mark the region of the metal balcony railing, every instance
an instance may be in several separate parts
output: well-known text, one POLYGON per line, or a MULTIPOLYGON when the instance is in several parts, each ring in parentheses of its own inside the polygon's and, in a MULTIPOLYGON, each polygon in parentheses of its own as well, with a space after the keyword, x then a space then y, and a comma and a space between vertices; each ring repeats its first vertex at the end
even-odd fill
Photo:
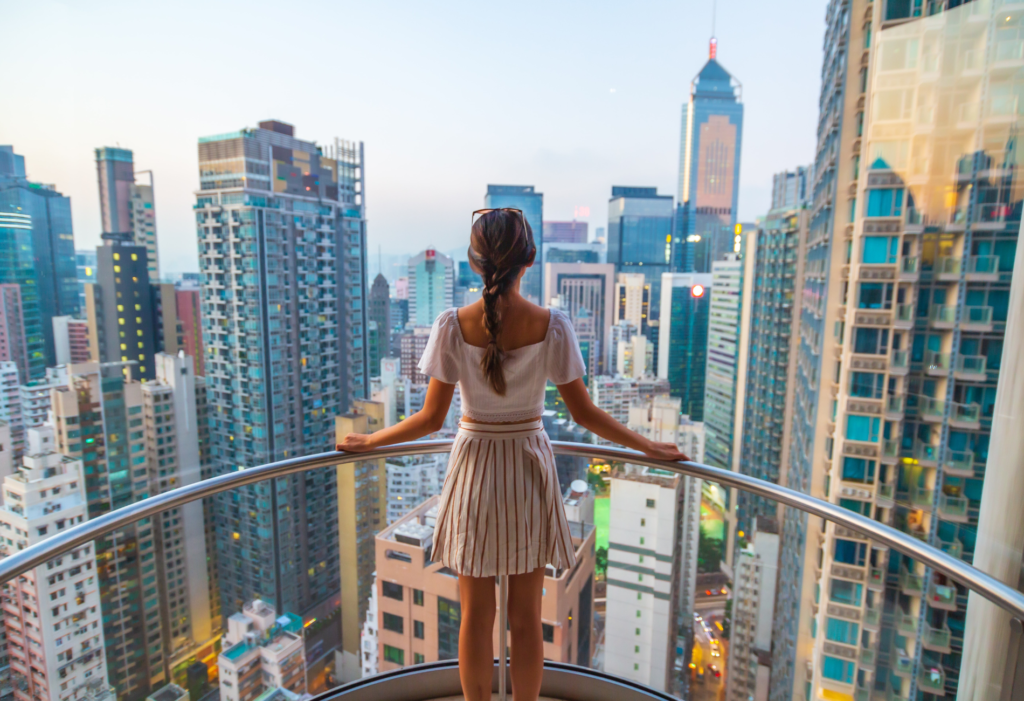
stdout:
MULTIPOLYGON (((627 449, 553 441, 554 454, 620 462, 652 467, 742 490, 836 523, 912 559, 918 565, 939 573, 1002 608, 1018 619, 1024 618, 1024 594, 943 551, 880 522, 818 498, 747 475, 694 462, 659 461, 627 449)), ((0 584, 7 583, 30 570, 120 528, 213 495, 276 478, 316 469, 381 459, 451 452, 453 440, 430 440, 405 443, 363 453, 332 452, 280 461, 213 477, 128 505, 67 529, 0 560, 0 584)), ((458 694, 460 690, 456 660, 410 666, 354 682, 322 695, 322 699, 419 701, 458 694)), ((541 696, 565 699, 672 699, 669 695, 620 678, 572 665, 547 662, 541 696)), ((499 635, 499 652, 493 688, 505 699, 507 679, 504 635, 499 635)), ((898 577, 905 593, 920 596, 924 590, 923 577, 902 567, 898 577)), ((884 581, 884 571, 870 568, 868 586, 884 581)), ((499 630, 505 630, 506 613, 502 596, 499 611, 499 630)), ((898 623, 909 631, 912 618, 904 613, 898 623)), ((935 680, 928 678, 922 688, 935 688, 935 680)), ((933 670, 921 668, 919 683, 933 670)), ((894 671, 901 672, 899 660, 894 671)))

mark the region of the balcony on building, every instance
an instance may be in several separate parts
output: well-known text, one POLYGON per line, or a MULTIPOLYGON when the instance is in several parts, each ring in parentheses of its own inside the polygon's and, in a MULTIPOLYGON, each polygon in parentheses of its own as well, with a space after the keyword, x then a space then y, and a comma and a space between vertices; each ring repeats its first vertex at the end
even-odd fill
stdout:
POLYGON ((925 351, 924 356, 924 368, 927 374, 934 376, 944 376, 948 375, 950 368, 950 354, 931 351, 925 351))
POLYGON ((954 373, 955 378, 961 380, 975 382, 984 382, 987 378, 987 357, 979 355, 958 355, 956 362, 954 373))
POLYGON ((915 318, 915 309, 913 305, 909 304, 897 304, 894 311, 893 322, 894 327, 898 329, 908 330, 914 328, 915 318))
POLYGON ((949 582, 939 583, 933 575, 928 587, 927 598, 929 606, 936 609, 950 611, 957 611, 957 589, 955 585, 949 582))
POLYGON ((899 272, 898 276, 900 281, 907 282, 918 282, 920 275, 920 258, 916 256, 903 256, 899 268, 899 272))
POLYGON ((909 353, 905 350, 893 350, 891 354, 889 366, 889 371, 891 375, 905 376, 909 371, 909 353))
POLYGON ((993 329, 993 308, 990 306, 964 306, 960 326, 961 331, 980 332, 991 332, 993 329))
POLYGON ((956 324, 956 305, 951 305, 933 304, 930 309, 929 316, 929 321, 931 326, 936 329, 950 330, 954 328, 956 324))
POLYGON ((961 523, 965 523, 969 521, 968 508, 969 503, 967 497, 942 493, 939 498, 938 508, 938 512, 941 518, 945 520, 961 523))
POLYGON ((917 597, 921 596, 924 590, 923 579, 923 575, 911 572, 905 565, 901 565, 899 575, 899 585, 904 594, 917 597))
POLYGON ((943 473, 948 475, 962 477, 974 477, 974 465, 975 455, 973 451, 953 450, 949 449, 945 453, 942 461, 943 473))
POLYGON ((962 404, 953 402, 951 408, 949 422, 950 427, 972 430, 978 430, 980 427, 980 405, 976 404, 962 404))

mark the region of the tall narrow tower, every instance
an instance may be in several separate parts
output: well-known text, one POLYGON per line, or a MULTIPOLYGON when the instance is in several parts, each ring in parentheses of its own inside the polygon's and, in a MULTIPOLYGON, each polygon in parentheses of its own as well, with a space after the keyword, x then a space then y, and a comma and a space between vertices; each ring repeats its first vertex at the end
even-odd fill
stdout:
POLYGON ((717 62, 717 40, 712 37, 707 62, 692 82, 688 104, 683 105, 678 190, 678 201, 685 212, 686 232, 676 232, 692 250, 684 258, 692 256, 694 271, 710 273, 710 264, 733 249, 732 228, 736 224, 742 136, 743 112, 740 83, 717 62))
POLYGON ((145 247, 147 255, 146 266, 150 280, 155 283, 159 278, 159 267, 155 212, 153 173, 149 171, 134 172, 133 151, 126 149, 111 147, 102 147, 95 150, 103 232, 107 234, 126 234, 129 242, 135 245, 145 247), (136 182, 137 175, 148 175, 147 182, 136 182))

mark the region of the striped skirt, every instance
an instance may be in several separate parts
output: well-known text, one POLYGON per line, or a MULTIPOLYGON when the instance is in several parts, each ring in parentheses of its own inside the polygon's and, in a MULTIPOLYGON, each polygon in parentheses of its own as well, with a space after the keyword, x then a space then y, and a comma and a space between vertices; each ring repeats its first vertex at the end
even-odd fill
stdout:
POLYGON ((516 424, 485 425, 462 422, 454 442, 447 473, 439 503, 432 558, 460 574, 476 577, 527 573, 549 564, 557 568, 571 568, 575 563, 575 553, 563 507, 552 448, 541 421, 516 424))

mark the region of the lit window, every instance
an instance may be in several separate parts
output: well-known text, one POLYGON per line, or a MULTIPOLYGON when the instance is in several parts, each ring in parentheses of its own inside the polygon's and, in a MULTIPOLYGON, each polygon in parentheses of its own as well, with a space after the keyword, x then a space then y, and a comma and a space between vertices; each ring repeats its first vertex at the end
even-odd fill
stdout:
POLYGON ((123 343, 121 345, 121 350, 126 350, 127 348, 127 344, 123 343))
POLYGON ((132 253, 131 257, 133 261, 137 261, 138 259, 137 254, 132 253))
POLYGON ((123 305, 117 305, 117 309, 119 312, 123 312, 124 310, 124 309, 123 305))
POLYGON ((114 253, 113 255, 113 259, 118 261, 120 260, 120 256, 119 253, 114 253))

